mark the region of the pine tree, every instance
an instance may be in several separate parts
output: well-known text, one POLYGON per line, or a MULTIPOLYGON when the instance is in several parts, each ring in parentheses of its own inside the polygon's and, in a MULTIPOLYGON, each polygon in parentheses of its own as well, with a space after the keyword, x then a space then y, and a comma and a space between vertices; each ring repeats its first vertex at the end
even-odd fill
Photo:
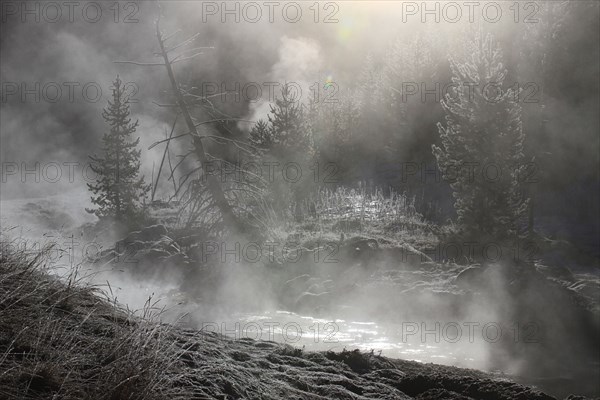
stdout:
POLYGON ((306 199, 310 174, 309 164, 312 160, 314 155, 313 146, 308 119, 302 105, 298 100, 293 98, 289 84, 282 87, 281 96, 275 100, 275 104, 270 106, 270 112, 267 117, 267 121, 260 121, 251 129, 249 142, 259 149, 259 157, 274 161, 286 166, 294 163, 300 174, 298 181, 295 176, 290 180, 286 178, 286 182, 291 181, 289 185, 284 182, 272 182, 271 186, 275 198, 285 199, 282 203, 289 207, 288 195, 291 195, 294 199, 295 208, 294 213, 297 219, 302 219, 301 203, 306 199))
POLYGON ((96 182, 87 185, 92 194, 91 202, 99 207, 93 210, 86 210, 101 218, 114 218, 119 222, 130 224, 140 216, 140 200, 150 191, 150 185, 146 185, 143 176, 139 177, 140 161, 141 150, 137 149, 140 138, 132 140, 132 135, 137 129, 139 121, 132 122, 129 117, 130 113, 129 102, 124 85, 117 75, 112 88, 112 101, 108 100, 108 105, 103 111, 102 115, 111 130, 103 135, 103 157, 89 156, 92 161, 91 169, 97 176, 96 182))
POLYGON ((267 150, 279 156, 285 157, 292 153, 299 151, 307 151, 311 146, 311 142, 309 132, 307 128, 307 119, 301 103, 292 97, 289 85, 285 84, 282 89, 281 93, 281 97, 275 100, 275 105, 270 105, 270 112, 266 120, 259 120, 253 127, 250 132, 249 142, 257 148, 267 150))
POLYGON ((522 198, 521 178, 524 166, 523 146, 525 137, 522 129, 521 114, 517 91, 502 87, 507 71, 503 65, 501 51, 489 34, 484 38, 479 34, 470 44, 471 59, 463 63, 451 60, 454 88, 453 93, 447 95, 442 104, 446 112, 446 125, 438 124, 443 148, 433 145, 433 152, 444 177, 451 182, 459 225, 467 236, 480 238, 484 235, 496 239, 514 238, 518 232, 519 222, 527 206, 527 201, 522 198))
POLYGON ((273 131, 269 125, 265 120, 261 119, 253 126, 250 132, 250 136, 249 140, 250 144, 259 149, 264 150, 269 150, 273 148, 274 142, 274 138, 273 131))
POLYGON ((289 85, 285 84, 282 89, 281 94, 281 98, 276 99, 275 106, 271 105, 271 111, 268 119, 273 131, 274 145, 275 151, 284 157, 302 152, 306 153, 310 149, 311 145, 302 104, 298 100, 293 98, 289 85))

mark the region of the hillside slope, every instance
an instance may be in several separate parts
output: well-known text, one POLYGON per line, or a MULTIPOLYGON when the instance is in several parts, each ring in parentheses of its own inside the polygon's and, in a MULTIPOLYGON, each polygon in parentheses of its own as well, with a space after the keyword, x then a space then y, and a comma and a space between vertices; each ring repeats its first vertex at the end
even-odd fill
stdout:
POLYGON ((298 399, 463 399, 532 400, 553 398, 534 389, 476 371, 390 359, 356 351, 313 353, 268 341, 236 340, 214 334, 182 329, 154 322, 152 303, 138 316, 110 302, 96 289, 80 285, 74 276, 60 280, 46 273, 41 265, 41 255, 36 258, 3 252, 0 258, 0 397, 7 399, 267 399, 293 398, 298 399))

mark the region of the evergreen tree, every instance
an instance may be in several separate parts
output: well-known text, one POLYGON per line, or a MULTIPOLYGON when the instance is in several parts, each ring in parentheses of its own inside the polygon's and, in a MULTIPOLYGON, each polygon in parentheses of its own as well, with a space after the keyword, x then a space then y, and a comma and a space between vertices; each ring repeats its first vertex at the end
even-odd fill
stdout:
POLYGON ((471 59, 463 63, 451 60, 454 88, 453 93, 447 95, 442 104, 446 112, 446 125, 438 124, 443 147, 433 146, 433 152, 444 177, 451 182, 459 224, 464 234, 473 237, 489 237, 500 240, 512 238, 518 233, 519 223, 528 203, 522 198, 521 177, 524 167, 523 141, 525 137, 522 129, 521 114, 517 90, 503 88, 503 84, 507 71, 502 63, 502 53, 489 34, 484 38, 479 34, 470 44, 471 59))
POLYGON ((273 131, 274 145, 275 152, 282 156, 287 157, 297 155, 297 151, 307 153, 311 147, 311 143, 306 124, 305 114, 301 104, 298 100, 293 98, 290 90, 290 86, 286 84, 282 87, 281 98, 276 99, 275 106, 271 105, 271 111, 268 119, 273 131))
POLYGON ((290 90, 290 86, 286 84, 282 87, 281 98, 275 99, 275 105, 270 105, 270 111, 267 121, 259 120, 250 131, 250 143, 257 148, 267 150, 276 155, 282 157, 287 157, 298 151, 303 151, 305 152, 311 148, 311 142, 309 133, 306 122, 307 119, 301 104, 298 100, 294 99, 290 90))
POLYGON ((269 125, 265 120, 261 119, 253 126, 250 132, 250 136, 249 140, 250 144, 254 146, 259 149, 265 150, 269 150, 273 148, 274 142, 274 138, 273 131, 269 125))
POLYGON ((302 219, 301 203, 305 200, 309 184, 310 172, 309 165, 313 158, 313 145, 310 133, 310 128, 302 104, 294 98, 290 90, 290 86, 286 84, 282 87, 281 97, 276 99, 275 104, 271 106, 267 121, 259 121, 252 129, 250 133, 250 143, 261 150, 259 157, 288 166, 293 163, 299 170, 290 169, 292 174, 299 172, 298 181, 294 175, 284 182, 276 181, 271 183, 271 188, 274 193, 276 208, 282 205, 289 206, 292 197, 294 201, 294 213, 297 219, 302 219))
POLYGON ((126 224, 130 224, 141 215, 140 200, 150 191, 150 185, 146 185, 143 176, 139 178, 140 160, 141 150, 137 149, 140 138, 133 140, 132 135, 137 129, 139 121, 132 122, 130 118, 129 100, 126 94, 125 87, 117 75, 112 88, 112 101, 108 100, 108 105, 103 111, 102 115, 110 129, 103 137, 103 157, 89 156, 92 161, 91 169, 97 176, 97 181, 87 185, 92 194, 91 202, 99 208, 87 211, 101 218, 111 217, 126 224))

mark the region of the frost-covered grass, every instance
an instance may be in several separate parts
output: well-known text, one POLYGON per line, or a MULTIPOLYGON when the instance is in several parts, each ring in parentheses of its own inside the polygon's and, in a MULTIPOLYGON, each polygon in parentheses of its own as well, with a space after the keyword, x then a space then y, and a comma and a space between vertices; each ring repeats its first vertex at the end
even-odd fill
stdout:
POLYGON ((8 399, 52 398, 69 399, 157 399, 178 395, 179 391, 173 383, 176 376, 169 372, 169 367, 178 360, 180 354, 171 341, 165 340, 170 328, 154 322, 152 304, 148 303, 142 312, 141 318, 107 300, 98 288, 87 285, 74 273, 61 278, 50 275, 44 266, 44 251, 33 257, 24 253, 8 252, 5 245, 0 258, 0 397, 8 399))
POLYGON ((150 303, 138 314, 122 308, 110 300, 97 288, 86 285, 74 274, 59 278, 48 274, 43 264, 43 252, 33 258, 21 253, 3 251, 0 257, 0 399, 111 399, 280 399, 285 398, 308 399, 336 398, 341 399, 432 399, 463 394, 467 396, 481 395, 501 400, 520 398, 538 400, 552 399, 535 390, 476 371, 384 358, 369 352, 354 350, 322 353, 308 352, 278 343, 248 339, 236 340, 207 332, 201 332, 158 323, 154 304, 150 303))
POLYGON ((368 190, 364 188, 352 189, 338 186, 335 190, 321 189, 307 201, 307 210, 301 223, 292 223, 290 229, 292 233, 308 238, 317 236, 322 240, 338 240, 342 237, 361 236, 376 238, 393 245, 397 243, 408 243, 421 247, 426 247, 436 242, 437 238, 435 234, 438 228, 429 222, 416 210, 415 199, 395 192, 385 193, 381 189, 368 190))

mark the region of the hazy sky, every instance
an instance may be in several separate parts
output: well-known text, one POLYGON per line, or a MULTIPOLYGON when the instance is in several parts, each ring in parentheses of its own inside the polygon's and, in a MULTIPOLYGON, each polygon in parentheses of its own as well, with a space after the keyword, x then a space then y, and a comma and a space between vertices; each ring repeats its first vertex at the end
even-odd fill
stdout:
MULTIPOLYGON (((544 12, 544 3, 539 3, 540 9, 523 5, 516 10, 512 2, 432 2, 424 7, 421 2, 379 1, 295 2, 224 2, 168 1, 162 3, 163 16, 162 28, 165 33, 181 30, 172 43, 200 32, 194 46, 214 46, 192 61, 176 65, 180 83, 201 82, 207 94, 217 89, 242 90, 241 98, 230 96, 215 103, 238 118, 258 118, 267 112, 273 85, 291 81, 303 85, 303 99, 311 96, 311 86, 321 89, 327 80, 335 82, 340 91, 357 85, 358 75, 368 54, 384 57, 385 49, 396 40, 409 40, 416 35, 434 37, 443 60, 456 51, 456 42, 462 32, 477 25, 496 32, 500 38, 506 33, 522 28, 544 12), (256 102, 245 101, 256 97, 256 87, 260 87, 262 93, 256 102)), ((172 119, 168 110, 157 108, 151 101, 169 102, 169 88, 164 68, 114 64, 115 60, 158 61, 152 54, 156 51, 155 22, 159 11, 156 2, 77 2, 70 6, 57 2, 50 6, 43 2, 2 2, 0 78, 2 82, 1 161, 26 165, 73 162, 85 163, 90 152, 97 151, 105 126, 100 114, 110 95, 110 85, 118 73, 127 84, 137 102, 131 108, 133 118, 140 118, 138 133, 142 139, 145 175, 149 175, 162 154, 162 146, 145 152, 150 143, 165 137, 164 131, 172 119)), ((177 142, 173 150, 186 148, 187 142, 177 142)))

